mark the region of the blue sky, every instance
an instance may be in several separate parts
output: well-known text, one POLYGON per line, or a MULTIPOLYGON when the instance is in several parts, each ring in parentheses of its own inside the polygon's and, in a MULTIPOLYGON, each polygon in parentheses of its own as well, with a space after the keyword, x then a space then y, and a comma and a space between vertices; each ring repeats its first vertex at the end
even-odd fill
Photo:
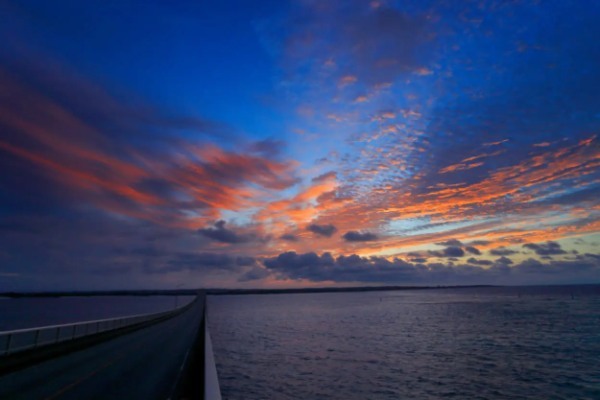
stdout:
POLYGON ((0 289, 13 290, 132 287, 215 286, 268 287, 378 284, 571 283, 599 281, 599 181, 600 71, 600 5, 593 1, 464 1, 297 1, 163 2, 71 2, 7 1, 0 8, 0 85, 0 238, 0 289))

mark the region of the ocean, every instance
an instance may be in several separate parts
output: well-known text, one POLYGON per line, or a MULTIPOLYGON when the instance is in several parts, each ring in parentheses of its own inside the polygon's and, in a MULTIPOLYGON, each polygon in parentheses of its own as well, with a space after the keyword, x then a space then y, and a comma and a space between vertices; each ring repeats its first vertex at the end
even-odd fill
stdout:
POLYGON ((102 319, 133 315, 166 311, 174 308, 176 304, 182 305, 191 301, 193 296, 165 296, 69 296, 67 297, 29 298, 14 298, 0 297, 0 331, 19 329, 102 319))
POLYGON ((213 343, 223 398, 231 400, 274 399, 369 399, 600 399, 600 285, 578 286, 447 289, 341 293, 242 295, 210 296, 208 302, 209 327, 213 343))

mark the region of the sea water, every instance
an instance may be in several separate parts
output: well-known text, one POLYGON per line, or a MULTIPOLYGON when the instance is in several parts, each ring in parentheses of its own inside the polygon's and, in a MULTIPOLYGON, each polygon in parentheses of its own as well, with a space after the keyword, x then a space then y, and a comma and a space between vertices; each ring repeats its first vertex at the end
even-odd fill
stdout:
POLYGON ((232 400, 273 399, 533 399, 600 399, 600 286, 449 289, 342 293, 209 296, 208 318, 223 398, 232 400))

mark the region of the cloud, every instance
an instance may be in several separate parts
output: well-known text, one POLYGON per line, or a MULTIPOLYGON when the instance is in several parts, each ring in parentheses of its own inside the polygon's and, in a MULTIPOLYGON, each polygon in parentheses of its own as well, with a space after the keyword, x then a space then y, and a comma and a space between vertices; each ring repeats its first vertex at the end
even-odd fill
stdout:
MULTIPOLYGON (((428 22, 437 42, 453 46, 453 40, 467 37, 483 47, 457 46, 454 51, 443 55, 433 75, 408 81, 393 81, 387 94, 391 97, 409 89, 415 98, 396 107, 370 105, 378 99, 370 96, 369 108, 352 103, 357 117, 343 129, 364 131, 365 140, 354 149, 356 153, 348 155, 345 167, 337 168, 340 183, 352 186, 353 199, 360 199, 364 207, 349 206, 328 219, 344 230, 334 217, 351 211, 363 220, 382 225, 386 219, 406 219, 429 218, 436 223, 497 219, 485 239, 503 238, 496 245, 518 240, 530 241, 556 239, 567 235, 565 226, 556 232, 548 218, 560 208, 573 223, 570 232, 576 232, 589 222, 568 211, 574 206, 586 207, 597 219, 598 141, 589 137, 599 129, 597 114, 598 94, 591 91, 579 92, 578 87, 594 87, 598 77, 587 74, 573 74, 569 66, 555 60, 577 58, 588 71, 597 70, 599 59, 592 35, 599 30, 589 17, 581 15, 581 10, 564 5, 573 11, 563 23, 571 27, 568 36, 573 48, 557 47, 547 24, 561 15, 555 8, 540 17, 539 25, 528 25, 528 33, 518 33, 525 39, 532 33, 544 33, 545 51, 527 53, 537 68, 533 68, 519 54, 500 61, 488 51, 494 43, 508 50, 514 46, 514 30, 507 25, 489 27, 489 35, 483 35, 468 22, 446 15, 438 15, 439 20, 428 22), (389 111, 402 133, 375 137, 384 127, 380 125, 384 118, 372 119, 374 108, 389 111), (420 112, 428 121, 427 126, 415 125, 399 111, 399 107, 420 112), (418 79, 437 79, 445 74, 454 78, 435 80, 440 90, 431 94, 429 86, 419 84, 418 79), (453 174, 439 174, 440 170, 450 165, 472 166, 481 162, 475 169, 456 168, 453 174), (451 22, 457 31, 445 38, 436 28, 451 22), (514 76, 517 68, 521 87, 505 87, 506 76, 514 76), (557 93, 576 99, 582 108, 569 104, 566 111, 557 93), (555 143, 547 147, 539 148, 532 145, 541 142, 555 143), (550 76, 558 79, 561 90, 555 89, 550 76), (479 71, 482 75, 464 74, 466 64, 469 71, 479 71)), ((308 35, 297 46, 324 49, 330 39, 308 35)), ((520 26, 527 8, 512 3, 510 19, 512 26, 520 26)), ((347 75, 347 59, 338 60, 329 53, 338 74, 347 75)), ((474 229, 460 238, 467 243, 485 232, 474 229)), ((320 11, 319 16, 335 14, 339 9, 333 6, 320 11)), ((344 98, 334 91, 326 96, 342 103, 344 98)), ((483 18, 491 9, 484 5, 477 13, 483 18)), ((310 14, 300 24, 310 24, 314 15, 310 14)), ((364 80, 361 73, 356 73, 358 87, 364 80)), ((364 92, 357 89, 350 99, 364 92)), ((570 225, 564 220, 560 225, 570 225)))
POLYGON ((353 84, 357 81, 357 77, 352 75, 347 75, 345 76, 344 76, 339 79, 338 86, 342 87, 353 84))
POLYGON ((515 254, 519 253, 518 252, 513 250, 507 249, 503 247, 499 247, 489 251, 490 254, 500 256, 505 256, 515 254))
POLYGON ((251 257, 247 257, 233 256, 228 254, 214 253, 197 253, 187 252, 176 254, 170 259, 163 266, 146 268, 144 272, 156 274, 161 274, 178 272, 186 270, 200 272, 206 272, 210 270, 237 272, 241 271, 243 267, 256 266, 256 260, 251 257))
POLYGON ((543 256, 566 254, 567 252, 561 248, 560 244, 556 242, 549 241, 544 244, 528 243, 523 245, 524 248, 527 248, 535 251, 536 254, 543 256))
POLYGON ((377 235, 373 233, 368 232, 348 231, 342 236, 344 240, 348 241, 349 242, 360 242, 373 241, 378 239, 377 235))
POLYGON ((473 258, 470 258, 466 261, 470 264, 472 264, 484 266, 488 266, 493 264, 493 262, 489 260, 481 260, 473 258))
POLYGON ((260 267, 256 267, 251 269, 246 272, 240 277, 238 278, 238 282, 247 282, 259 280, 266 278, 270 275, 270 271, 265 268, 260 267))
POLYGON ((435 243, 437 244, 435 245, 444 246, 450 246, 459 247, 463 245, 463 244, 460 240, 454 239, 449 239, 449 240, 442 242, 435 243))
POLYGON ((285 146, 284 142, 280 140, 272 138, 268 138, 263 140, 257 141, 250 144, 249 149, 252 152, 257 154, 262 157, 271 159, 280 156, 285 146))
POLYGON ((475 163, 462 163, 450 165, 440 169, 439 173, 442 174, 451 172, 468 170, 482 166, 485 163, 481 162, 477 162, 475 163))
POLYGON ((416 263, 423 263, 427 262, 428 259, 426 253, 414 252, 410 252, 405 255, 410 259, 411 262, 416 263))
MULTIPOLYGON (((63 208, 89 206, 101 211, 172 226, 193 225, 197 226, 219 217, 221 210, 237 210, 253 205, 253 197, 288 188, 298 183, 292 162, 277 160, 271 153, 276 146, 274 142, 256 142, 246 154, 230 151, 209 142, 208 138, 218 141, 224 137, 219 123, 191 116, 179 115, 168 109, 133 101, 124 96, 115 99, 66 68, 59 68, 48 62, 48 67, 43 68, 25 63, 7 62, 0 67, 0 84, 4 89, 0 99, 0 120, 3 127, 0 139, 0 169, 5 172, 0 177, 0 188, 11 196, 9 204, 30 204, 33 210, 43 203, 45 209, 56 206, 63 208), (191 141, 181 135, 181 130, 190 133, 200 141, 191 141)), ((238 141, 230 131, 227 136, 229 144, 238 141)))
POLYGON ((218 220, 214 225, 214 227, 204 228, 198 230, 199 234, 212 240, 224 243, 234 244, 243 243, 251 241, 255 239, 253 236, 247 234, 245 235, 241 235, 225 227, 226 222, 222 220, 218 220))
POLYGON ((315 2, 302 2, 286 20, 263 25, 261 31, 263 42, 269 43, 269 49, 278 48, 283 58, 282 62, 289 74, 295 73, 304 77, 302 68, 312 70, 322 69, 335 72, 335 87, 345 91, 354 85, 365 82, 371 85, 386 83, 404 73, 423 71, 431 57, 429 44, 433 36, 429 34, 429 22, 425 13, 407 13, 391 7, 372 8, 366 3, 352 0, 347 2, 322 4, 315 2))
POLYGON ((335 171, 331 171, 326 173, 325 173, 318 176, 312 179, 312 182, 317 182, 315 183, 326 181, 331 179, 335 179, 337 177, 337 173, 335 171))
POLYGON ((498 264, 509 265, 514 263, 512 260, 504 256, 503 256, 493 261, 498 264))
POLYGON ((470 245, 475 246, 485 246, 491 243, 491 242, 484 240, 477 240, 470 242, 470 245))
POLYGON ((162 275, 171 275, 197 285, 209 285, 211 275, 236 275, 253 266, 251 255, 236 254, 231 249, 224 256, 219 252, 209 250, 203 238, 184 228, 173 228, 151 223, 144 220, 109 218, 88 208, 83 210, 64 210, 61 215, 44 214, 3 217, 5 229, 0 229, 0 257, 4 266, 9 266, 23 275, 11 285, 16 290, 74 290, 118 288, 130 289, 154 287, 158 288, 173 287, 172 277, 166 278, 162 275))
MULTIPOLYGON (((306 131, 322 132, 340 131, 333 135, 336 151, 343 147, 346 154, 328 158, 335 166, 337 186, 319 196, 323 207, 309 217, 335 225, 340 231, 365 230, 378 234, 386 251, 399 251, 403 246, 422 245, 429 236, 446 246, 459 247, 469 254, 487 251, 491 242, 497 246, 554 239, 598 230, 595 188, 599 176, 597 140, 590 137, 600 126, 596 117, 597 93, 585 92, 590 102, 582 105, 586 111, 581 118, 570 118, 579 111, 570 104, 571 114, 565 112, 546 76, 559 76, 568 98, 583 96, 575 90, 582 75, 574 78, 566 64, 557 63, 565 52, 577 57, 588 70, 594 70, 598 60, 590 33, 598 30, 588 17, 580 27, 574 16, 565 23, 573 28, 569 35, 582 51, 558 48, 545 35, 546 51, 528 54, 539 68, 531 68, 519 54, 500 60, 488 52, 497 44, 510 54, 514 45, 515 31, 507 25, 489 25, 489 34, 484 35, 470 22, 457 17, 466 9, 484 19, 487 13, 497 12, 485 3, 478 12, 466 6, 457 6, 456 13, 432 15, 418 6, 406 16, 411 20, 426 19, 418 31, 436 38, 418 37, 415 41, 415 64, 390 71, 394 62, 360 62, 359 51, 363 38, 356 38, 354 27, 346 28, 349 20, 360 20, 356 27, 365 26, 380 18, 395 19, 398 30, 406 26, 401 19, 404 6, 388 3, 376 10, 352 1, 344 5, 307 2, 294 9, 285 54, 286 82, 291 79, 295 88, 302 88, 302 102, 312 105, 315 114, 306 131), (518 64, 520 87, 505 87, 506 76, 513 75, 518 64), (383 229, 391 221, 398 222, 396 235, 383 235, 383 229), (435 53, 435 63, 429 56, 439 43, 452 52, 435 53), (320 115, 337 115, 339 123, 317 121, 320 115), (340 193, 341 186, 348 201, 334 204, 329 201, 340 193), (353 84, 339 88, 338 83, 343 76, 352 77, 353 84), (368 96, 369 103, 358 103, 353 100, 362 95, 368 96), (557 209, 563 209, 565 218, 558 222, 557 209), (454 41, 473 40, 468 47, 454 41), (546 147, 533 147, 540 142, 553 143, 546 147), (438 173, 451 165, 453 173, 438 173), (570 212, 575 207, 587 208, 589 214, 582 210, 570 212), (375 69, 373 78, 362 72, 375 69), (350 222, 351 217, 361 221, 361 226, 350 222), (430 71, 435 73, 421 76, 417 71, 430 71), (561 122, 558 126, 552 122, 556 114, 561 122), (530 108, 536 109, 535 116, 527 115, 530 108), (587 36, 587 41, 579 42, 575 38, 587 36), (450 237, 459 242, 445 242, 450 237), (551 114, 542 103, 554 110, 551 114), (443 26, 453 26, 449 32, 443 26)), ((525 9, 515 4, 509 5, 511 26, 522 26, 525 9)), ((540 17, 546 21, 516 35, 545 31, 545 25, 558 16, 556 9, 540 17)), ((387 27, 383 24, 363 34, 365 43, 387 27)), ((390 48, 384 36, 373 49, 390 48)), ((588 74, 584 80, 598 80, 588 74)))
MULTIPOLYGON (((237 133, 257 131, 236 113, 212 113, 230 118, 230 124, 180 110, 197 109, 184 106, 172 108, 126 93, 107 82, 92 82, 63 65, 5 50, 0 57, 0 259, 26 276, 55 273, 55 281, 82 271, 106 271, 142 281, 144 272, 161 270, 181 275, 221 270, 211 265, 221 262, 233 281, 253 281, 271 272, 250 260, 254 257, 272 257, 292 243, 264 243, 270 235, 292 242, 301 254, 319 248, 339 254, 350 248, 361 254, 401 254, 408 248, 423 248, 437 242, 439 250, 407 257, 412 262, 354 256, 316 256, 324 269, 341 273, 344 280, 364 276, 358 266, 371 267, 378 274, 364 279, 420 279, 464 276, 465 281, 477 281, 475 276, 530 281, 562 272, 567 280, 575 272, 562 267, 561 259, 575 260, 586 266, 596 262, 593 254, 575 254, 552 241, 599 232, 600 151, 598 146, 600 85, 600 55, 597 44, 600 29, 594 18, 600 6, 577 7, 570 2, 555 2, 542 13, 532 11, 533 5, 515 1, 498 9, 493 4, 438 6, 362 1, 324 2, 305 0, 284 8, 292 14, 282 23, 280 16, 265 15, 266 25, 281 23, 281 30, 259 27, 260 35, 280 44, 279 51, 272 51, 277 84, 271 100, 297 135, 262 140, 277 124, 251 139, 237 133), (497 261, 478 259, 488 248, 497 261), (314 222, 313 235, 297 231, 314 222), (528 251, 539 261, 519 262, 528 251), (244 221, 244 226, 226 225, 224 221, 244 221), (224 246, 230 258, 221 258, 224 246), (345 242, 334 236, 339 229, 345 242), (135 237, 151 234, 153 240, 135 237)), ((54 49, 52 35, 44 35, 49 49, 54 49)), ((4 50, 19 42, 15 40, 0 45, 4 50)), ((33 23, 21 14, 19 24, 33 23)), ((581 253, 592 247, 576 244, 581 253)))
POLYGON ((280 236, 280 239, 286 241, 292 242, 296 242, 299 240, 298 237, 292 234, 284 234, 280 236))
POLYGON ((420 47, 426 40, 426 27, 427 23, 424 17, 415 17, 390 8, 381 7, 369 13, 352 17, 345 21, 346 25, 341 27, 343 32, 336 44, 339 50, 351 54, 355 62, 354 66, 361 79, 373 80, 377 83, 386 82, 402 72, 414 70, 420 67, 419 53, 420 47))
POLYGON ((429 251, 428 253, 433 256, 438 257, 463 257, 465 254, 464 250, 460 247, 450 246, 441 251, 429 251))
POLYGON ((481 255, 481 254, 480 250, 472 246, 467 246, 463 249, 470 253, 476 255, 481 255))
POLYGON ((268 222, 288 220, 296 225, 302 225, 318 216, 318 210, 314 205, 314 201, 327 193, 335 192, 336 184, 333 179, 326 179, 318 182, 313 182, 310 186, 303 188, 291 197, 260 204, 262 208, 259 212, 254 215, 254 220, 262 222, 268 222))
POLYGON ((481 266, 434 263, 424 264, 407 262, 397 258, 390 260, 379 257, 361 257, 357 255, 339 256, 335 258, 329 253, 324 253, 320 256, 313 252, 302 254, 288 252, 264 260, 264 266, 279 279, 302 279, 314 282, 353 282, 399 284, 424 284, 428 285, 445 284, 539 284, 562 283, 584 283, 589 279, 596 282, 600 272, 600 261, 592 259, 584 262, 560 262, 552 261, 546 264, 530 259, 515 265, 509 266, 512 262, 508 259, 500 259, 493 265, 473 259, 467 261, 473 264, 485 264, 485 268, 481 266))
POLYGON ((460 247, 447 247, 447 248, 443 250, 444 256, 449 257, 463 257, 465 253, 460 247))
POLYGON ((583 283, 592 277, 595 282, 600 271, 600 262, 596 259, 589 259, 585 262, 559 262, 553 261, 546 264, 530 259, 509 267, 512 262, 508 259, 499 259, 493 266, 486 260, 469 259, 468 262, 477 266, 463 264, 455 265, 436 263, 423 264, 419 263, 411 263, 398 259, 389 260, 379 257, 362 257, 355 255, 333 257, 330 253, 324 253, 320 256, 315 253, 298 254, 294 252, 288 252, 264 260, 264 267, 280 279, 303 279, 315 282, 331 281, 336 282, 356 282, 394 284, 424 284, 428 285, 447 284, 531 284, 570 283, 583 283))
POLYGON ((312 224, 308 225, 306 229, 320 236, 331 237, 337 230, 337 229, 334 225, 330 224, 321 225, 312 223, 314 224, 312 224))

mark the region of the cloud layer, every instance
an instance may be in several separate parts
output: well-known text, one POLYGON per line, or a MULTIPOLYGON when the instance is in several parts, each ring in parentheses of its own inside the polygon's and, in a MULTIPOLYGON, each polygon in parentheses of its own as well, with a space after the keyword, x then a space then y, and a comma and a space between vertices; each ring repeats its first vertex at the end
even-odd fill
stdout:
POLYGON ((400 259, 389 260, 381 257, 362 257, 355 255, 334 257, 329 253, 324 253, 320 256, 315 253, 298 254, 294 252, 288 252, 265 260, 264 265, 268 271, 280 277, 307 280, 314 282, 332 282, 355 283, 360 282, 379 283, 435 285, 440 284, 450 285, 463 284, 527 284, 534 282, 545 284, 568 283, 584 283, 588 279, 594 279, 600 271, 600 263, 592 257, 579 261, 542 263, 534 259, 528 259, 510 267, 505 256, 492 263, 479 263, 474 260, 464 264, 432 263, 427 264, 406 262, 400 259))
POLYGON ((38 7, 2 5, 0 56, 0 288, 147 286, 171 287, 182 281, 198 286, 282 286, 348 283, 552 283, 598 281, 597 267, 600 236, 600 93, 599 2, 530 2, 379 1, 307 1, 236 7, 239 18, 218 5, 136 5, 137 19, 110 12, 92 3, 56 2, 38 7))

